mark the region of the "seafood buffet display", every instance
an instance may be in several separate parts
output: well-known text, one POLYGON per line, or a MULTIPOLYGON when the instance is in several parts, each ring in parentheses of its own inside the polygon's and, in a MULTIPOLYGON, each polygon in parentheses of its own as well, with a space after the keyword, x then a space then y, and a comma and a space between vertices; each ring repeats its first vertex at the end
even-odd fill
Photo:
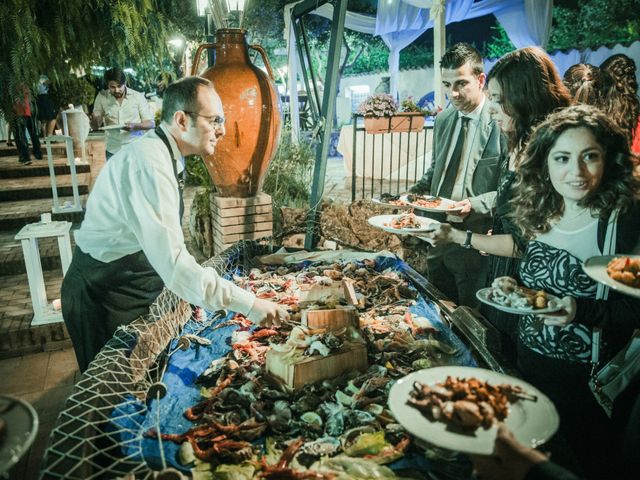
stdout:
MULTIPOLYGON (((193 478, 214 478, 222 472, 234 472, 240 478, 393 478, 393 470, 382 466, 403 458, 425 458, 387 408, 388 393, 395 380, 417 370, 440 365, 476 365, 471 352, 441 319, 436 305, 426 299, 407 279, 408 265, 393 257, 326 263, 304 263, 257 268, 233 274, 233 281, 258 295, 287 306, 292 319, 278 328, 253 328, 242 315, 230 314, 202 331, 192 330, 186 347, 179 337, 170 346, 171 356, 163 379, 168 391, 164 398, 151 402, 148 413, 138 421, 145 437, 143 447, 145 462, 159 466, 161 458, 174 467, 200 475, 193 478), (267 372, 264 362, 270 350, 290 355, 292 359, 317 356, 329 358, 347 343, 365 341, 369 367, 363 371, 352 369, 335 378, 330 378, 292 390, 267 372), (302 322, 307 311, 355 308, 359 318, 358 328, 347 327, 323 331, 306 327, 302 322), (355 291, 355 306, 349 306, 344 293, 345 282, 355 291)), ((118 422, 118 410, 111 416, 118 422)))

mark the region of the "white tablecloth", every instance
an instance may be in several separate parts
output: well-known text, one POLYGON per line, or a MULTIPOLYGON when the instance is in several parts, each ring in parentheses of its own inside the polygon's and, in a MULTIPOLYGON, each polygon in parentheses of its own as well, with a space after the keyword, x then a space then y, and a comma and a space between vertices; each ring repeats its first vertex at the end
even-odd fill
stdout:
MULTIPOLYGON (((364 131, 357 131, 356 176, 368 178, 394 180, 408 178, 411 183, 420 179, 431 163, 431 147, 433 136, 433 129, 428 129, 418 133, 410 133, 368 134, 364 131)), ((342 126, 337 147, 337 151, 343 155, 345 172, 347 176, 352 176, 353 142, 353 125, 342 126)))

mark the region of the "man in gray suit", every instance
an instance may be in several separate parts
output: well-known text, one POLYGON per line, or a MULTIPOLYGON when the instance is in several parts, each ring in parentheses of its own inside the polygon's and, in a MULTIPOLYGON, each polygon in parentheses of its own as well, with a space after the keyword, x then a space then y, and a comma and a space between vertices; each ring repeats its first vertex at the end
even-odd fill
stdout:
POLYGON ((456 304, 478 307, 479 303, 475 296, 476 291, 484 286, 486 278, 487 258, 469 247, 472 233, 486 233, 491 226, 491 215, 495 200, 498 179, 502 164, 507 158, 507 142, 497 123, 492 120, 489 111, 489 101, 485 99, 484 89, 486 77, 481 56, 477 50, 469 44, 457 43, 447 50, 441 60, 442 82, 452 106, 438 115, 435 122, 431 165, 421 180, 409 190, 413 193, 434 195, 458 201, 464 208, 457 216, 451 215, 444 216, 428 215, 442 221, 448 221, 456 227, 467 231, 467 247, 451 243, 430 248, 427 258, 428 279, 456 304))

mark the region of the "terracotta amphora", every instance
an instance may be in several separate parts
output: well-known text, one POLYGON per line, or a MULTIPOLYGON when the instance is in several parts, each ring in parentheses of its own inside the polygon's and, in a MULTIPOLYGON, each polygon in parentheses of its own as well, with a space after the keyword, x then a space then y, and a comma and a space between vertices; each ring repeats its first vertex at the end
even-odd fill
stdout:
POLYGON ((207 49, 215 49, 215 64, 200 75, 210 80, 221 98, 224 110, 226 134, 217 144, 215 154, 204 158, 205 164, 220 195, 226 197, 250 197, 259 193, 267 168, 275 153, 279 142, 281 127, 280 99, 273 80, 273 74, 264 50, 258 45, 247 45, 245 29, 217 29, 216 34, 216 44, 202 44, 196 52, 192 74, 196 74, 196 69, 203 51, 207 49), (249 56, 249 48, 259 51, 269 76, 251 62, 249 56))

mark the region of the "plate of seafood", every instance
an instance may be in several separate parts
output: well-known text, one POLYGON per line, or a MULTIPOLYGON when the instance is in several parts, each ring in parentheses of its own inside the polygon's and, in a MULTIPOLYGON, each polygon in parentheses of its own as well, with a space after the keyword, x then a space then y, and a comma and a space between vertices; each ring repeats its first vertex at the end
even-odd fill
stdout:
POLYGON ((388 193, 384 193, 377 197, 373 197, 372 202, 383 206, 396 209, 409 208, 414 208, 406 201, 401 199, 401 195, 395 195, 388 193))
POLYGON ((491 287, 481 289, 476 292, 476 297, 482 302, 504 312, 520 315, 537 314, 543 314, 556 312, 562 309, 562 304, 559 298, 542 290, 537 291, 518 285, 517 281, 510 277, 498 277, 493 282, 491 287))
POLYGON ((375 227, 380 228, 388 232, 398 234, 415 234, 433 231, 440 222, 429 218, 417 216, 412 212, 394 215, 380 215, 372 217, 368 219, 369 224, 375 227))
POLYGON ((640 255, 606 255, 588 258, 583 264, 583 269, 585 273, 595 280, 602 283, 615 290, 628 295, 640 298, 640 255))
POLYGON ((548 397, 533 386, 520 379, 486 369, 455 366, 443 366, 416 371, 400 379, 392 386, 389 396, 389 406, 397 421, 413 435, 438 447, 469 454, 492 455, 499 422, 504 422, 520 442, 533 448, 542 444, 556 432, 559 424, 559 417, 555 407, 548 397))
POLYGON ((424 195, 408 194, 400 197, 400 200, 404 201, 410 206, 428 212, 440 212, 438 213, 457 212, 462 211, 463 207, 461 206, 457 206, 455 201, 441 197, 437 197, 429 195, 424 195))

